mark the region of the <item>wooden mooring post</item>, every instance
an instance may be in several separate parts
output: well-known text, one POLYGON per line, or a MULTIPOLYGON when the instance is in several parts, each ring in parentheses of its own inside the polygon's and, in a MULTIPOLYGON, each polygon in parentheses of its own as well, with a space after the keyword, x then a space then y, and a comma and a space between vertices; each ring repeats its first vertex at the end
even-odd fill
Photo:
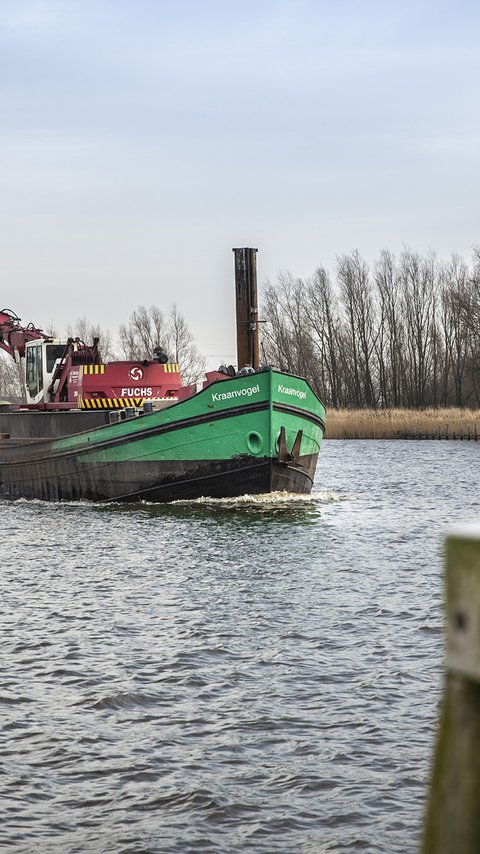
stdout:
POLYGON ((451 534, 447 539, 446 560, 446 620, 447 624, 446 673, 422 844, 422 854, 477 854, 480 850, 480 525, 451 534))

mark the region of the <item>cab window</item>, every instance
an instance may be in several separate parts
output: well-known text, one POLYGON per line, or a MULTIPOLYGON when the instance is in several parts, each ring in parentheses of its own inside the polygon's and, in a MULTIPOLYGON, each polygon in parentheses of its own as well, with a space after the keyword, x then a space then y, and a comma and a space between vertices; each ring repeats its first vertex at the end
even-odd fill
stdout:
POLYGON ((29 393, 31 397, 36 396, 43 387, 42 353, 42 349, 41 345, 27 347, 26 358, 26 382, 29 393))
POLYGON ((51 344, 46 346, 46 369, 47 373, 51 374, 53 370, 56 361, 61 358, 63 354, 65 349, 65 345, 55 345, 51 344))

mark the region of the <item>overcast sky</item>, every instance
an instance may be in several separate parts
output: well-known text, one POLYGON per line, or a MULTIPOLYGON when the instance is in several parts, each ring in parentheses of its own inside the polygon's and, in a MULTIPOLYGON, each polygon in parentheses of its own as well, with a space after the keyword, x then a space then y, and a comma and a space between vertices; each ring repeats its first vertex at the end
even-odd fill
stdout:
POLYGON ((334 270, 336 255, 356 248, 371 263, 383 247, 398 252, 404 244, 423 253, 431 248, 447 258, 454 250, 469 259, 472 245, 480 242, 480 51, 480 5, 474 2, 431 0, 240 0, 0 0, 0 308, 11 307, 25 320, 44 326, 53 323, 59 332, 83 314, 115 332, 138 304, 179 305, 209 362, 235 361, 232 246, 258 246, 258 283, 273 280, 281 269, 305 277, 321 264, 334 270))

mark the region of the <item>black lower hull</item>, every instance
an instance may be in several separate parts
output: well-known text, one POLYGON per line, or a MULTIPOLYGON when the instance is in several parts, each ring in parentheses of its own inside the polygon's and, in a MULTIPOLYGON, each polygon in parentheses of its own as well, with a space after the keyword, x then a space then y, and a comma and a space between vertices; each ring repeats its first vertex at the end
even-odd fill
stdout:
POLYGON ((86 467, 79 463, 77 458, 70 457, 33 463, 17 462, 0 468, 0 494, 2 498, 16 499, 20 498, 65 501, 78 500, 131 502, 140 501, 164 502, 195 499, 201 497, 225 498, 251 494, 261 494, 273 491, 285 491, 308 494, 311 490, 317 457, 302 457, 295 466, 267 458, 237 458, 226 461, 220 460, 151 463, 131 462, 108 464, 104 463, 86 467))

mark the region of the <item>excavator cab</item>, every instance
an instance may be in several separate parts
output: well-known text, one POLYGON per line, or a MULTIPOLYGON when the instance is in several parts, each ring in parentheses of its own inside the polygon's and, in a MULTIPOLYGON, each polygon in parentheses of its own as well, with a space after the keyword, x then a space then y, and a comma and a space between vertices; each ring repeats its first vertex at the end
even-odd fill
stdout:
POLYGON ((56 366, 64 354, 66 342, 56 339, 48 340, 38 339, 25 343, 26 399, 27 404, 35 404, 49 401, 49 389, 56 366))

